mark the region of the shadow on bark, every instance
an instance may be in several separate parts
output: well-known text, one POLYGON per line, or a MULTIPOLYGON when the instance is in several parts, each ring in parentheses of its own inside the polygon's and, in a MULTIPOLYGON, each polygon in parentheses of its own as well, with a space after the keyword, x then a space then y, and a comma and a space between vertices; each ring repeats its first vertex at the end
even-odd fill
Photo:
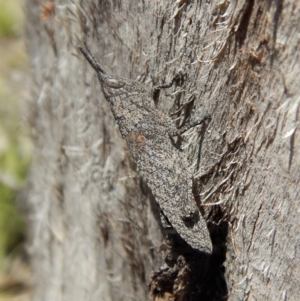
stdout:
MULTIPOLYGON (((224 275, 225 270, 223 263, 226 258, 226 239, 228 232, 228 226, 227 222, 223 221, 218 224, 212 222, 207 225, 209 229, 213 245, 213 254, 208 255, 192 248, 176 233, 166 235, 165 240, 161 246, 159 251, 165 254, 165 265, 161 267, 158 271, 153 272, 149 284, 149 288, 151 300, 193 301, 195 300, 216 301, 227 300, 228 294, 227 286, 224 275)), ((212 219, 215 220, 220 220, 220 212, 217 212, 212 219)))

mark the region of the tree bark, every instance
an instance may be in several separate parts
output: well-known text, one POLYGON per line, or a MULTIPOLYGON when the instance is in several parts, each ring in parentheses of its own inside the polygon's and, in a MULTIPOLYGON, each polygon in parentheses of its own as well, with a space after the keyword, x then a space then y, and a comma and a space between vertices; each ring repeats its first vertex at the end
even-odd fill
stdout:
POLYGON ((28 106, 28 119, 31 125, 35 148, 28 186, 28 202, 31 208, 30 223, 30 250, 35 279, 34 300, 232 300, 297 300, 299 293, 300 268, 299 217, 300 180, 299 103, 300 3, 291 0, 265 1, 139 1, 135 0, 113 1, 40 1, 26 0, 27 41, 32 70, 32 100, 28 106), (193 128, 178 139, 177 143, 187 156, 194 174, 194 195, 208 224, 214 248, 214 255, 206 257, 190 250, 170 247, 160 224, 159 209, 146 185, 139 176, 102 93, 97 76, 77 50, 85 40, 104 67, 111 74, 141 81, 151 91, 153 85, 169 81, 179 70, 185 74, 184 79, 162 94, 157 107, 164 112, 177 112, 173 117, 178 126, 189 119, 194 121, 209 113, 213 119, 208 126, 193 128), (167 267, 158 270, 165 260, 167 267))

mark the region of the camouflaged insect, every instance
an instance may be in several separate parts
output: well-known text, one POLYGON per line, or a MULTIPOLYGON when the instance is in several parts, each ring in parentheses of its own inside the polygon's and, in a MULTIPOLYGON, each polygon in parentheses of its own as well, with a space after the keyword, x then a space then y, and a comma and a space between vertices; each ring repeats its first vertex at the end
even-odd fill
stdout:
MULTIPOLYGON (((188 124, 178 130, 170 118, 156 108, 149 92, 142 84, 122 78, 113 77, 105 73, 86 45, 87 52, 79 46, 80 50, 87 60, 97 73, 105 97, 108 103, 122 135, 126 140, 130 152, 136 163, 141 176, 145 179, 164 215, 172 226, 185 241, 193 248, 206 253, 212 253, 212 246, 208 230, 205 221, 201 215, 192 194, 192 178, 187 159, 174 145, 170 137, 179 135, 192 126, 202 123, 203 120, 194 124, 188 124)), ((170 87, 174 81, 169 84, 156 87, 154 93, 158 96, 160 88, 170 87)))

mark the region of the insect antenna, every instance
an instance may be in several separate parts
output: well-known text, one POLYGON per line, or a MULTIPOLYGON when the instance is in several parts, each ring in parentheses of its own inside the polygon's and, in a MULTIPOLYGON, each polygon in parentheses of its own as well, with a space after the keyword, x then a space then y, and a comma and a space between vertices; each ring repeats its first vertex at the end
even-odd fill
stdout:
POLYGON ((85 48, 86 46, 87 51, 85 50, 81 47, 80 46, 78 47, 79 49, 86 59, 94 69, 97 72, 99 72, 103 74, 105 73, 103 69, 102 69, 100 65, 94 56, 85 42, 84 43, 85 48))

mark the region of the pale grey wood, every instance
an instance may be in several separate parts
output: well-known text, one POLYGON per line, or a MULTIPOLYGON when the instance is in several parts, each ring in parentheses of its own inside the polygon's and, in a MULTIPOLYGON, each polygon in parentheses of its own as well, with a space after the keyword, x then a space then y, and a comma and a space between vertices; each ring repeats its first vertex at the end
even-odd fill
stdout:
MULTIPOLYGON (((179 109, 193 93, 195 97, 195 109, 190 112, 192 121, 210 112, 212 121, 203 136, 197 127, 184 135, 183 148, 189 159, 196 181, 196 191, 204 205, 205 216, 212 223, 218 223, 220 218, 228 222, 227 252, 225 266, 229 300, 297 300, 299 293, 299 234, 300 230, 299 205, 299 99, 299 60, 300 4, 296 1, 91 1, 54 1, 54 10, 41 16, 41 2, 26 0, 26 26, 28 50, 32 69, 32 100, 28 105, 29 117, 35 149, 29 180, 29 203, 32 209, 30 229, 31 244, 30 249, 36 283, 33 300, 147 300, 150 271, 157 270, 163 262, 163 256, 156 251, 163 239, 155 210, 149 205, 149 200, 101 91, 95 75, 80 55, 77 46, 86 40, 105 69, 116 75, 133 79, 138 77, 152 88, 151 75, 155 84, 170 80, 179 69, 187 73, 182 92, 167 98, 157 106, 164 111, 179 109), (223 214, 214 214, 219 208, 223 214)), ((170 95, 176 90, 170 89, 165 92, 170 95)))

